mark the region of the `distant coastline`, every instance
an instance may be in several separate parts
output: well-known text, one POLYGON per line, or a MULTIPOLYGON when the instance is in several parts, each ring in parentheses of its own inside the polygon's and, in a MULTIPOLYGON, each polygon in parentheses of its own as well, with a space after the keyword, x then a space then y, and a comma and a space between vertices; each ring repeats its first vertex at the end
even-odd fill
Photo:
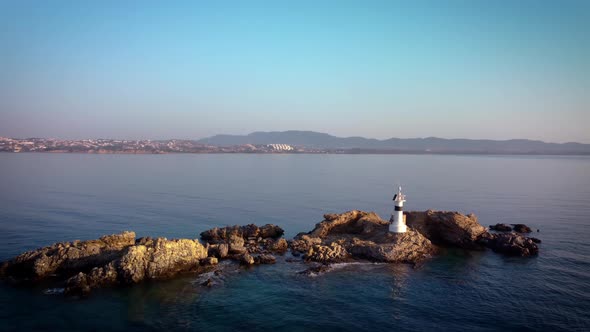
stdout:
POLYGON ((357 137, 342 138, 321 133, 302 131, 286 131, 284 132, 258 132, 247 135, 219 135, 199 140, 183 140, 179 139, 159 140, 82 139, 68 140, 49 138, 12 138, 0 137, 0 152, 22 153, 26 152, 49 153, 128 154, 159 154, 182 153, 214 154, 225 153, 292 154, 430 154, 463 155, 590 155, 590 144, 574 143, 549 143, 525 139, 503 140, 446 139, 432 137, 426 138, 404 139, 395 138, 380 140, 357 137))

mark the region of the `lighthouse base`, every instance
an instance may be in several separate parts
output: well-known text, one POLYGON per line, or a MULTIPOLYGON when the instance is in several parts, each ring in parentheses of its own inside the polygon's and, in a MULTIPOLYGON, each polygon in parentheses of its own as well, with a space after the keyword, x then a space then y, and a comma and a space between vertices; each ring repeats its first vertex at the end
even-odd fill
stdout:
POLYGON ((407 230, 407 226, 403 224, 399 223, 390 223, 389 228, 389 232, 396 233, 405 233, 407 230))
POLYGON ((396 233, 404 233, 407 231, 406 220, 406 216, 400 211, 395 211, 397 212, 391 215, 389 227, 389 232, 396 233))

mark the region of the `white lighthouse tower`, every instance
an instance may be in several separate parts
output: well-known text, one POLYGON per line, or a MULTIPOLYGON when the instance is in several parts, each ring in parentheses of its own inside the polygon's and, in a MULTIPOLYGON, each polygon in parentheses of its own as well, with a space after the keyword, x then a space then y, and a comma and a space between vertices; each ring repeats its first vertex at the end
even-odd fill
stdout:
POLYGON ((403 205, 405 201, 405 197, 401 191, 401 185, 398 188, 398 193, 394 195, 393 199, 395 207, 390 219, 389 231, 395 233, 405 233, 407 229, 405 219, 403 213, 403 205))

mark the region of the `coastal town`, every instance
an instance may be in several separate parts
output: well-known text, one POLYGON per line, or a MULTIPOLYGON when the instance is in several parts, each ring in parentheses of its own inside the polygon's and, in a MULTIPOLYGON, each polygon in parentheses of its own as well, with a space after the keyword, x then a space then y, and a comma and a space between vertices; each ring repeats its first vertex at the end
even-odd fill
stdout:
POLYGON ((307 149, 303 147, 296 147, 286 144, 268 144, 258 145, 248 144, 224 147, 205 144, 196 141, 175 139, 167 140, 132 140, 98 139, 65 140, 49 138, 29 138, 23 139, 0 137, 0 152, 32 152, 75 153, 96 153, 100 154, 117 153, 142 154, 187 153, 321 153, 325 151, 314 149, 307 149))

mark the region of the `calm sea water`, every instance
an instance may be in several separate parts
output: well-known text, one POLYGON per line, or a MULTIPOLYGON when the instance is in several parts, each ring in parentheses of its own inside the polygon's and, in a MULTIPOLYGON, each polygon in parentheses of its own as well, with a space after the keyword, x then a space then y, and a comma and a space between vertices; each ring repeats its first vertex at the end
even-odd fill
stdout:
POLYGON ((155 236, 197 238, 200 232, 211 227, 248 223, 281 225, 289 238, 302 231, 308 231, 327 213, 358 209, 375 211, 386 219, 392 208, 391 196, 398 181, 404 186, 408 210, 442 209, 477 214, 483 226, 499 222, 527 224, 542 231, 534 235, 543 240, 538 258, 507 258, 488 252, 450 250, 416 270, 406 265, 368 264, 344 265, 314 279, 296 274, 305 267, 295 262, 237 270, 226 275, 222 285, 208 289, 199 286, 199 278, 191 276, 111 290, 101 290, 82 300, 44 293, 46 288, 22 289, 0 284, 0 330, 24 331, 29 330, 127 330, 264 330, 323 331, 513 330, 525 331, 590 330, 590 157, 375 155, 104 155, 67 154, 0 154, 0 261, 25 251, 60 241, 87 239, 131 229, 141 236, 155 236))

